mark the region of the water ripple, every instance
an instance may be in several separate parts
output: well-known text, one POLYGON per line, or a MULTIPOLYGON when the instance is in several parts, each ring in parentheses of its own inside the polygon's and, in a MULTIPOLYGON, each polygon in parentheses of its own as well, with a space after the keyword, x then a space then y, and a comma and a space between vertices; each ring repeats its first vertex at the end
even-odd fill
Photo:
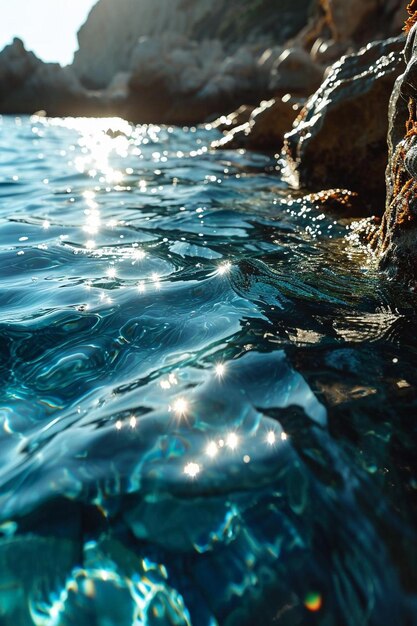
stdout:
POLYGON ((416 344, 414 295, 378 276, 366 257, 345 240, 347 221, 323 214, 305 199, 291 199, 270 156, 208 150, 215 130, 134 126, 119 119, 4 118, 0 121, 0 261, 2 269, 2 296, 0 302, 0 451, 0 622, 6 626, 58 626, 102 624, 109 626, 232 626, 316 624, 322 626, 386 626, 415 623, 417 585, 415 475, 416 344))

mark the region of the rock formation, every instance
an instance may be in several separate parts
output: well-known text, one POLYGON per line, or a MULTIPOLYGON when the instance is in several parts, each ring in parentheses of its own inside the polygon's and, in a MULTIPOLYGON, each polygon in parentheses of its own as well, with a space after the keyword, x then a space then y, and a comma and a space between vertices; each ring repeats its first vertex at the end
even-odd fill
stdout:
POLYGON ((369 240, 379 257, 380 267, 388 271, 391 275, 415 284, 417 277, 417 106, 417 4, 415 0, 409 4, 410 17, 406 27, 409 32, 404 54, 407 65, 405 71, 397 80, 390 103, 388 144, 389 148, 389 162, 386 178, 387 189, 386 208, 380 227, 375 230, 369 240))
MULTIPOLYGON (((99 0, 79 33, 79 48, 71 68, 47 67, 43 70, 35 56, 31 55, 27 75, 24 81, 9 80, 3 91, 0 112, 30 113, 39 108, 46 109, 50 115, 75 114, 117 114, 133 121, 177 124, 201 122, 232 110, 243 103, 255 106, 260 100, 284 93, 289 89, 310 93, 320 81, 324 68, 315 65, 308 54, 300 49, 286 53, 284 43, 305 25, 312 0, 280 0, 279 5, 267 0, 122 0, 99 0)), ((9 53, 3 52, 3 60, 17 64, 9 53)))
POLYGON ((294 35, 306 24, 309 7, 313 0, 281 0, 277 3, 266 0, 116 0, 100 0, 93 8, 86 22, 78 32, 79 50, 75 56, 73 67, 82 82, 89 87, 105 88, 117 72, 129 71, 138 41, 143 37, 158 41, 166 36, 200 44, 204 40, 220 43, 228 55, 244 44, 266 48, 272 45, 282 45, 290 37, 294 35))
MULTIPOLYGON (((289 96, 264 101, 250 113, 249 118, 240 125, 236 126, 221 139, 213 143, 213 148, 226 148, 230 149, 245 148, 253 150, 270 151, 275 152, 279 151, 283 144, 285 134, 292 125, 301 107, 300 102, 289 96)), ((225 124, 224 129, 228 130, 229 125, 225 124)), ((232 119, 237 114, 231 114, 232 119)))
POLYGON ((356 54, 348 55, 331 67, 322 86, 310 99, 296 120, 293 130, 286 135, 284 151, 290 180, 297 188, 320 189, 326 187, 341 186, 360 193, 362 199, 370 204, 376 212, 382 213, 385 198, 384 175, 387 162, 386 140, 388 127, 388 104, 395 80, 402 70, 402 49, 405 41, 400 37, 370 44, 356 54))
POLYGON ((259 53, 255 53, 246 47, 238 48, 232 56, 227 54, 219 40, 198 43, 168 33, 157 38, 143 38, 138 42, 131 61, 128 106, 128 117, 145 122, 188 123, 202 122, 212 114, 231 110, 243 102, 256 100, 260 92, 267 91, 269 75, 263 72, 259 66, 259 53))
POLYGON ((304 47, 312 50, 312 56, 323 62, 323 56, 327 61, 336 60, 344 51, 357 49, 372 41, 386 38, 397 35, 401 30, 406 14, 403 0, 365 0, 317 0, 315 14, 308 24, 298 36, 304 47))
MULTIPOLYGON (((388 157, 386 212, 380 228, 372 235, 372 244, 381 258, 382 267, 412 275, 414 263, 413 241, 417 208, 417 116, 415 99, 417 94, 415 30, 417 0, 410 2, 407 29, 411 31, 406 49, 407 71, 396 82, 391 101, 388 154, 386 144, 388 102, 394 83, 403 70, 402 55, 403 39, 386 37, 399 32, 404 18, 404 0, 280 0, 279 5, 268 0, 118 0, 99 0, 79 34, 80 48, 71 67, 62 68, 57 64, 44 64, 17 39, 0 53, 0 113, 29 113, 46 108, 48 115, 120 115, 137 122, 196 123, 227 113, 243 103, 238 112, 212 125, 234 130, 216 145, 279 152, 285 140, 284 154, 293 186, 314 191, 334 187, 347 189, 349 201, 341 204, 346 208, 354 204, 362 211, 365 204, 373 212, 381 215, 385 200, 384 170, 388 157), (374 42, 359 50, 361 44, 374 42), (346 51, 351 52, 334 63, 346 51)), ((319 201, 338 205, 338 198, 330 190, 319 201)))
POLYGON ((281 0, 277 3, 265 0, 120 0, 99 0, 79 32, 79 49, 70 68, 61 68, 56 64, 43 64, 19 43, 0 54, 1 93, 0 112, 30 113, 39 108, 46 109, 50 115, 77 114, 118 114, 137 122, 174 123, 198 123, 230 111, 242 104, 255 106, 262 100, 274 98, 278 101, 287 93, 301 97, 309 96, 320 85, 326 67, 348 49, 355 49, 361 42, 391 32, 402 0, 388 0, 382 8, 379 0, 281 0))
MULTIPOLYGON (((392 0, 382 3, 377 0, 349 0, 317 0, 309 24, 288 43, 286 48, 273 64, 269 86, 271 94, 275 96, 277 104, 266 115, 260 115, 225 138, 219 145, 280 151, 283 141, 283 125, 294 118, 286 116, 280 103, 282 96, 287 92, 301 103, 303 97, 313 94, 322 81, 324 69, 347 52, 353 53, 366 43, 400 34, 405 15, 404 0, 392 0), (277 132, 270 132, 273 113, 275 117, 277 132), (268 132, 271 138, 268 142, 268 132)), ((384 68, 385 76, 379 86, 384 92, 379 107, 375 108, 376 99, 365 95, 373 83, 372 74, 362 81, 363 99, 360 113, 365 124, 363 116, 369 108, 369 117, 376 115, 386 119, 389 96, 395 77, 388 68, 384 68)), ((373 154, 381 146, 381 157, 375 171, 379 173, 379 182, 374 182, 379 191, 370 204, 380 204, 379 213, 383 202, 384 189, 380 175, 386 163, 385 134, 388 126, 383 120, 378 133, 374 119, 374 130, 378 136, 376 140, 371 133, 361 138, 361 142, 373 142, 373 154)), ((347 99, 350 88, 350 78, 346 77, 343 89, 337 89, 328 107, 331 111, 340 97, 347 99)), ((347 176, 341 172, 340 178, 335 162, 334 175, 326 168, 329 174, 322 182, 326 184, 346 184, 347 176)), ((344 65, 345 70, 360 73, 360 64, 365 68, 371 54, 360 56, 356 70, 351 60, 344 65)), ((299 183, 321 187, 320 179, 311 181, 306 175, 299 183)), ((349 142, 356 131, 345 126, 345 133, 349 142)), ((336 144, 343 127, 334 128, 336 144)), ((314 132, 323 124, 322 116, 318 116, 314 132)), ((381 51, 377 48, 372 53, 375 61, 381 51)), ((317 111, 323 99, 315 100, 317 111)), ((332 133, 326 121, 324 130, 332 133)), ((324 131, 319 141, 326 142, 324 131)), ((355 89, 361 81, 355 79, 355 89)), ((374 195, 376 189, 371 189, 369 195, 374 195)), ((339 158, 336 150, 335 159, 339 158)))
MULTIPOLYGON (((312 0, 299 0, 292 4, 285 2, 279 7, 264 0, 247 0, 239 3, 221 0, 209 6, 205 0, 200 0, 187 9, 187 22, 178 22, 178 14, 165 29, 157 21, 151 29, 141 24, 143 34, 131 50, 128 70, 130 74, 127 116, 131 119, 144 122, 197 123, 232 110, 243 103, 254 106, 262 98, 285 93, 289 90, 308 95, 319 85, 323 76, 324 68, 314 63, 308 53, 299 49, 287 51, 280 43, 306 20, 307 9, 312 0), (213 11, 218 19, 214 20, 213 11)), ((78 55, 73 66, 78 69, 78 55)), ((80 76, 86 82, 85 73, 80 76)), ((175 3, 170 5, 171 12, 175 3)))
POLYGON ((46 109, 49 115, 78 115, 92 114, 97 111, 106 112, 105 104, 92 94, 89 94, 79 81, 71 67, 62 68, 58 63, 44 63, 31 52, 26 51, 23 42, 17 38, 0 53, 0 113, 32 113, 41 109, 46 109))
POLYGON ((79 32, 79 49, 70 68, 61 68, 56 64, 43 64, 20 43, 15 43, 0 53, 0 112, 31 113, 40 108, 52 115, 77 114, 117 114, 137 122, 174 123, 198 123, 229 112, 242 104, 256 106, 260 101, 275 98, 278 103, 284 94, 300 97, 310 96, 321 82, 325 68, 347 50, 356 50, 361 43, 398 32, 403 0, 366 0, 278 0, 150 0, 99 0, 79 32))

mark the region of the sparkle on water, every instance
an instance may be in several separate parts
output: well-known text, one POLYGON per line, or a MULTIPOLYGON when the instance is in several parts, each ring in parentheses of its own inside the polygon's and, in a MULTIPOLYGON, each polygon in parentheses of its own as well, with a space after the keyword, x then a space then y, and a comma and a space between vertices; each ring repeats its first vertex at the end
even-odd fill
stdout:
POLYGON ((216 375, 220 378, 222 378, 225 374, 226 369, 224 364, 220 363, 216 365, 215 369, 216 375))
POLYGON ((415 465, 416 355, 414 295, 380 277, 352 237, 348 221, 323 214, 305 200, 290 197, 275 158, 242 152, 210 151, 210 142, 219 135, 210 128, 176 128, 132 125, 119 119, 3 118, 0 122, 0 249, 2 268, 0 311, 1 377, 0 626, 139 626, 252 626, 256 625, 383 626, 415 623, 417 579, 415 495, 417 488, 415 465))

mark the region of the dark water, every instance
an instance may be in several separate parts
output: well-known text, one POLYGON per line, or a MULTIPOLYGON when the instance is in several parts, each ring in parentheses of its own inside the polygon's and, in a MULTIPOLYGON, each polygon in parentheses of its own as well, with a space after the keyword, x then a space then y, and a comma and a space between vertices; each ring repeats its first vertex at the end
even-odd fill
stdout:
POLYGON ((338 626, 407 626, 417 623, 416 493, 417 344, 415 295, 379 276, 362 253, 346 241, 346 225, 304 203, 289 201, 274 160, 263 156, 206 150, 215 133, 208 129, 135 128, 119 120, 55 120, 3 118, 0 127, 0 244, 1 266, 0 333, 1 362, 0 626, 232 626, 303 625, 338 626))

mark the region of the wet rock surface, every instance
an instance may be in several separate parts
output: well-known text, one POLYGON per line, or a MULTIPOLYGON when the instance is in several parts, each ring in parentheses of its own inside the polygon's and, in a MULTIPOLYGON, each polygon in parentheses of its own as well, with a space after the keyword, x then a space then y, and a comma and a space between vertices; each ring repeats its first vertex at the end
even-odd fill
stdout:
MULTIPOLYGON (((277 98, 262 102, 259 107, 255 108, 250 115, 249 120, 234 128, 221 139, 212 145, 216 148, 220 147, 233 149, 240 148, 245 148, 254 150, 269 151, 279 151, 283 144, 285 134, 294 121, 301 108, 301 102, 287 95, 282 98, 277 98)), ((214 126, 219 126, 219 124, 214 124, 214 126)))
POLYGON ((376 250, 381 268, 388 271, 391 275, 408 282, 415 282, 417 275, 417 145, 417 44, 416 39, 417 25, 414 24, 408 38, 405 50, 405 60, 407 64, 405 71, 397 80, 390 103, 388 144, 389 148, 389 163, 386 176, 387 192, 386 209, 380 227, 375 230, 370 238, 372 247, 376 250))
MULTIPOLYGON (((405 16, 405 8, 402 0, 391 0, 383 5, 375 0, 370 2, 333 0, 317 0, 308 23, 273 62, 271 70, 270 89, 276 99, 280 98, 287 92, 296 97, 308 97, 319 89, 324 77, 330 70, 326 68, 346 54, 352 54, 365 44, 374 40, 383 39, 401 32, 405 16)), ((219 143, 231 147, 259 149, 280 150, 283 142, 282 133, 290 131, 294 117, 289 117, 287 128, 282 129, 283 116, 279 115, 276 120, 277 130, 273 131, 270 122, 265 126, 265 116, 260 116, 231 134, 219 143), (270 131, 270 141, 258 141, 258 134, 263 136, 270 131)), ((385 77, 370 74, 362 80, 364 94, 376 76, 379 80, 384 78, 385 86, 379 85, 381 94, 376 93, 371 97, 366 96, 358 107, 362 124, 368 123, 363 115, 368 109, 370 118, 375 115, 386 116, 389 97, 395 77, 387 78, 393 68, 384 68, 385 77), (373 102, 381 97, 380 108, 373 102)), ((387 123, 383 121, 376 141, 370 132, 373 153, 377 153, 380 145, 381 158, 376 169, 379 177, 377 197, 369 203, 375 207, 379 203, 378 213, 382 213, 384 198, 383 171, 386 161, 385 137, 387 130, 387 123)), ((352 61, 346 62, 343 93, 343 98, 348 99, 351 82, 355 76, 359 79, 362 70, 367 72, 366 64, 371 67, 370 57, 379 64, 378 56, 387 54, 382 42, 380 49, 376 48, 368 55, 359 57, 356 70, 352 61)), ((347 176, 336 173, 322 182, 326 185, 346 185, 347 176)), ((357 85, 361 80, 356 80, 351 91, 354 99, 357 85)), ((348 115, 343 123, 348 126, 351 122, 348 115)), ((321 187, 320 180, 312 186, 321 187)), ((370 195, 374 195, 376 190, 370 189, 370 195)), ((358 134, 357 129, 351 128, 352 132, 358 134)), ((335 155, 340 152, 340 148, 336 148, 335 155)), ((401 46, 394 46, 398 52, 401 46)), ((268 116, 271 120, 272 109, 268 116)), ((336 131, 340 135, 340 127, 336 131)))
POLYGON ((405 41, 400 37, 372 43, 358 53, 347 56, 332 66, 324 83, 310 99, 296 121, 293 130, 286 135, 284 153, 291 182, 298 188, 321 189, 325 187, 342 186, 361 194, 362 198, 377 212, 382 213, 385 198, 384 173, 387 162, 386 138, 388 127, 388 104, 395 80, 402 70, 402 49, 405 41))

